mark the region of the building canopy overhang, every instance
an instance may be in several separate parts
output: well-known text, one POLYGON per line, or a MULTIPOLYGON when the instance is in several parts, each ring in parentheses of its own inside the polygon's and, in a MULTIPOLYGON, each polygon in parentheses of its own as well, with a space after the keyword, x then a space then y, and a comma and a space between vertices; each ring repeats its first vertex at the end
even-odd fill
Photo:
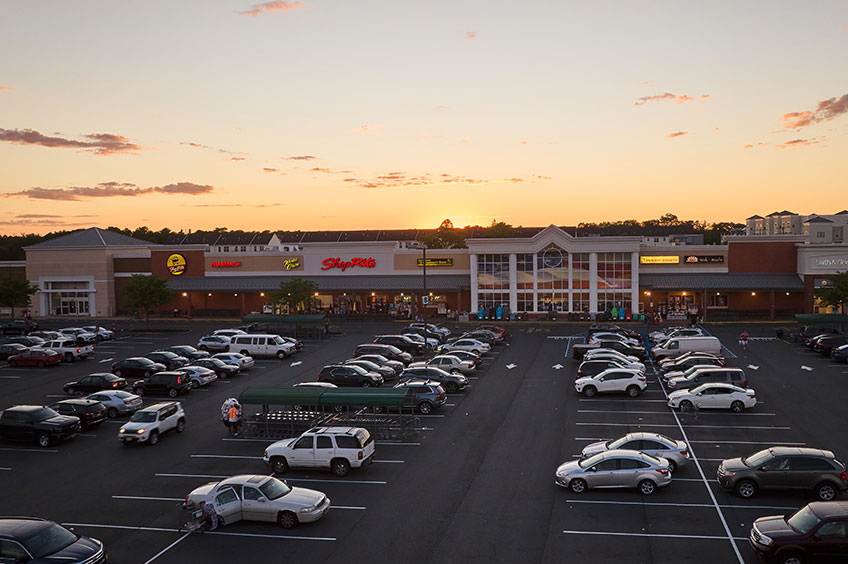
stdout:
POLYGON ((641 273, 639 280, 640 287, 651 290, 664 291, 688 290, 727 291, 766 291, 770 290, 783 291, 805 291, 804 283, 798 275, 793 273, 683 273, 655 274, 641 273))
MULTIPOLYGON (((168 280, 168 284, 171 289, 177 291, 230 292, 265 292, 279 290, 281 284, 297 278, 313 281, 318 287, 318 292, 339 291, 421 291, 424 287, 423 275, 406 276, 386 275, 368 276, 352 275, 348 276, 236 276, 195 277, 175 278, 168 280)), ((427 275, 426 280, 428 291, 456 291, 467 290, 471 287, 468 275, 427 275)))

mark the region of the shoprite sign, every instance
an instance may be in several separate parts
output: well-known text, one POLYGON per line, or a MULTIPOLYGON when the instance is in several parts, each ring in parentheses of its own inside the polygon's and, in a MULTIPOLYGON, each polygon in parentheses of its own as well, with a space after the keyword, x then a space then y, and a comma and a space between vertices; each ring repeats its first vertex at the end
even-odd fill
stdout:
POLYGON ((375 259, 372 258, 354 257, 349 260, 344 261, 339 257, 331 257, 323 260, 321 270, 327 270, 335 268, 341 269, 343 271, 349 268, 357 267, 364 268, 375 268, 375 259))
MULTIPOLYGON (((453 267, 453 258, 427 258, 426 261, 426 267, 453 267)), ((424 267, 424 260, 420 258, 417 261, 417 267, 424 267)))

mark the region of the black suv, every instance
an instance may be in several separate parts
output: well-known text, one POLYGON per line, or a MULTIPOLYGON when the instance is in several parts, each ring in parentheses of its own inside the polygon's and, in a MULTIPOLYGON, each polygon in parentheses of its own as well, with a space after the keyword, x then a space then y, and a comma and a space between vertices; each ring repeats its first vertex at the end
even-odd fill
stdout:
POLYGON ((759 489, 776 489, 813 491, 821 501, 830 501, 836 498, 840 492, 848 491, 848 478, 845 465, 834 457, 831 451, 811 448, 791 447, 770 447, 747 457, 728 459, 721 462, 717 472, 718 481, 721 486, 734 491, 738 495, 744 498, 753 497, 759 489))
POLYGON ((187 374, 180 372, 159 372, 146 379, 137 381, 133 383, 133 391, 137 396, 149 395, 166 394, 172 398, 182 393, 187 393, 192 390, 191 378, 187 374))
POLYGON ((401 335, 382 335, 376 337, 373 342, 377 344, 391 345, 399 349, 412 355, 419 355, 424 353, 425 345, 414 341, 408 337, 401 335))
POLYGON ((429 380, 439 382, 444 389, 449 393, 455 393, 466 388, 468 384, 467 378, 460 374, 451 374, 439 368, 431 367, 420 367, 416 368, 408 368, 400 375, 400 381, 403 382, 413 380, 429 380))
POLYGON ((802 564, 810 562, 835 563, 848 561, 848 502, 832 501, 830 502, 813 502, 790 514, 761 517, 754 521, 749 538, 749 544, 763 561, 770 563, 791 564, 802 564))
POLYGON ((98 540, 87 537, 82 537, 56 523, 38 518, 16 517, 5 517, 0 519, 0 562, 37 564, 52 562, 61 562, 65 564, 106 564, 107 557, 103 544, 98 540))
POLYGON ((101 402, 94 400, 82 398, 70 398, 53 404, 49 407, 61 415, 79 417, 82 428, 89 428, 104 421, 108 418, 107 413, 107 409, 101 402))
POLYGON ((318 381, 332 383, 338 386, 356 386, 363 387, 380 386, 383 382, 383 378, 380 374, 373 372, 369 372, 364 369, 357 366, 347 365, 330 365, 324 367, 318 375, 318 381))
POLYGON ((204 358, 192 362, 191 365, 206 368, 215 371, 218 378, 225 379, 228 377, 238 375, 240 372, 240 367, 236 365, 226 363, 220 359, 216 358, 204 358))
POLYGON ((167 350, 189 359, 191 361, 197 360, 203 358, 208 358, 211 354, 208 352, 199 350, 189 345, 178 345, 167 348, 167 350))
POLYGON ((41 447, 48 447, 52 442, 64 440, 76 437, 82 428, 79 417, 61 415, 52 409, 44 406, 21 405, 11 407, 0 413, 0 437, 10 440, 29 441, 36 441, 41 447))
POLYGON ((166 370, 175 370, 190 363, 189 359, 174 352, 170 351, 154 351, 144 356, 156 363, 164 365, 166 370))
POLYGON ((14 320, 0 328, 0 332, 5 335, 13 334, 18 335, 25 335, 38 329, 38 324, 31 320, 14 320))
POLYGON ((388 359, 401 362, 405 365, 409 364, 413 359, 412 355, 397 348, 391 345, 377 344, 362 344, 357 347, 354 353, 354 357, 358 357, 364 355, 371 355, 373 354, 380 355, 388 359))
POLYGON ((131 357, 112 363, 111 372, 117 376, 140 378, 146 378, 156 373, 166 370, 165 365, 153 362, 152 360, 142 357, 131 357))

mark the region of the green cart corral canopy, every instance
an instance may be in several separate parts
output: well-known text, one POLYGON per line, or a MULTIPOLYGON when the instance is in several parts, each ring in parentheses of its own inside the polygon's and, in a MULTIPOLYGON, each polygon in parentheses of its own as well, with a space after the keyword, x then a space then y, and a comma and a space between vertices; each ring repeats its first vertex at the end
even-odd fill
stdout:
POLYGON ((795 318, 798 323, 802 325, 831 325, 848 324, 848 315, 844 314, 796 314, 795 318))
POLYGON ((246 388, 239 396, 240 403, 247 405, 299 405, 322 406, 362 406, 399 407, 404 405, 407 392, 406 388, 389 388, 385 389, 365 388, 329 388, 305 386, 300 387, 278 388, 252 387, 246 388))

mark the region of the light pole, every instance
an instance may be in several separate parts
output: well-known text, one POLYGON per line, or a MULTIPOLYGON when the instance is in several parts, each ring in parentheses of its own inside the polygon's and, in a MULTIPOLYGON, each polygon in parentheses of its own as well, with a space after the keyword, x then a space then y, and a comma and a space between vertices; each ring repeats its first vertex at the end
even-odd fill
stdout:
POLYGON ((422 270, 423 290, 421 299, 422 317, 426 321, 426 308, 425 299, 429 300, 429 295, 427 289, 427 273, 426 252, 427 248, 425 243, 419 241, 415 241, 411 248, 420 248, 422 251, 422 270))

